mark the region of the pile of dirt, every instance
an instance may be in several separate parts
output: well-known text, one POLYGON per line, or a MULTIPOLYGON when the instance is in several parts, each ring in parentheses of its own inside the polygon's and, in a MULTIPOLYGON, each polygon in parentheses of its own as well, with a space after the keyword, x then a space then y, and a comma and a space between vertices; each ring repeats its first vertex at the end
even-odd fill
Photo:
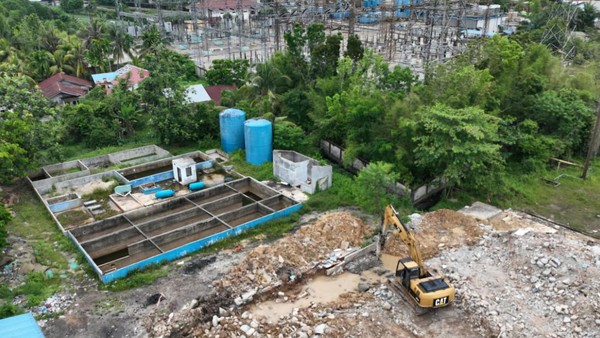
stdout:
POLYGON ((262 245, 252 250, 240 264, 232 269, 223 279, 212 284, 217 290, 224 289, 238 293, 253 289, 259 289, 300 279, 302 275, 316 267, 321 261, 329 257, 334 249, 344 249, 350 246, 359 246, 370 233, 370 226, 350 212, 333 212, 318 219, 315 223, 304 226, 295 233, 267 246, 262 245))
MULTIPOLYGON (((477 221, 473 218, 455 211, 445 209, 441 209, 436 211, 423 215, 420 222, 414 226, 413 232, 418 243, 423 259, 428 259, 437 255, 441 248, 455 248, 467 245, 473 245, 479 241, 483 233, 477 221)), ((403 257, 408 255, 408 247, 400 238, 399 234, 390 234, 386 240, 385 245, 382 252, 390 255, 403 257)))

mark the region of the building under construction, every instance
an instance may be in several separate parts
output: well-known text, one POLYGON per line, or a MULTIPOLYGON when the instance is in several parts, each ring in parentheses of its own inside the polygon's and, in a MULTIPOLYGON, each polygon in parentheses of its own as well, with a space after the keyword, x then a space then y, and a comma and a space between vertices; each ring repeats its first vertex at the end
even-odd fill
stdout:
POLYGON ((190 55, 200 68, 208 69, 213 59, 230 58, 245 58, 253 62, 262 62, 284 46, 283 34, 297 23, 304 25, 320 22, 325 25, 327 34, 341 33, 344 37, 355 33, 366 46, 381 54, 390 64, 406 66, 421 74, 425 64, 432 61, 442 62, 462 51, 468 39, 497 34, 507 27, 507 16, 502 13, 499 5, 482 4, 473 0, 353 0, 331 1, 323 0, 258 2, 254 0, 156 0, 151 5, 153 11, 146 11, 137 0, 134 13, 120 13, 119 17, 124 16, 135 19, 136 24, 128 26, 130 34, 137 35, 144 23, 152 22, 158 25, 174 38, 174 47, 183 53, 190 55))

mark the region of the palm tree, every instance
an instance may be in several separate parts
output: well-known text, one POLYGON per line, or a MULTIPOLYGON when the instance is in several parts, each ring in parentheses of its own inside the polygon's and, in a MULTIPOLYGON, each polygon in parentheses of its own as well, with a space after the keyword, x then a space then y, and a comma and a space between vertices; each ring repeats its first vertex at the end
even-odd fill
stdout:
POLYGON ((66 50, 66 51, 63 57, 65 63, 71 67, 74 75, 78 77, 82 77, 86 73, 87 67, 86 54, 87 50, 84 45, 83 42, 78 39, 74 38, 69 38, 64 40, 64 44, 59 47, 59 50, 66 50))
POLYGON ((54 28, 50 26, 45 31, 42 36, 41 39, 41 48, 51 52, 52 53, 57 50, 61 42, 60 31, 58 31, 54 28))
POLYGON ((40 50, 42 51, 36 51, 30 54, 29 58, 31 73, 32 77, 38 82, 43 80, 47 78, 52 74, 51 69, 55 64, 54 55, 48 51, 40 50))
POLYGON ((108 38, 111 42, 111 49, 113 60, 115 64, 120 64, 123 59, 125 54, 132 57, 133 38, 128 34, 120 27, 116 25, 110 25, 108 31, 108 38))
POLYGON ((156 56, 161 49, 168 47, 171 43, 170 39, 166 37, 163 37, 161 32, 154 26, 150 26, 150 28, 146 29, 142 35, 142 43, 139 47, 139 53, 142 58, 149 54, 152 54, 156 56))
POLYGON ((105 29, 105 26, 103 22, 97 19, 92 19, 89 23, 84 29, 79 32, 79 37, 83 40, 84 48, 89 48, 89 47, 93 40, 97 40, 101 39, 105 29))

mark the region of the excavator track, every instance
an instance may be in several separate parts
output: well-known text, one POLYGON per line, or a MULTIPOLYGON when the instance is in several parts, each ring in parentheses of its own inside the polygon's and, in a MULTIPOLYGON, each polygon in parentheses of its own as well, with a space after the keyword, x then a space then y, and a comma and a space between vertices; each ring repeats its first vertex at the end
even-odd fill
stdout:
POLYGON ((388 281, 388 286, 406 302, 409 306, 415 315, 420 316, 427 314, 432 312, 433 308, 423 308, 417 305, 413 299, 409 296, 402 285, 395 280, 395 278, 389 278, 388 281))

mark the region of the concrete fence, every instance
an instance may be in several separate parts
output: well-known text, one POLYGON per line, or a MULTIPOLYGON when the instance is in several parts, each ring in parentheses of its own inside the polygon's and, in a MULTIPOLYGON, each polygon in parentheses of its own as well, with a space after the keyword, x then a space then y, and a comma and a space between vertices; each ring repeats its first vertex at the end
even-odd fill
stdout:
MULTIPOLYGON (((401 196, 409 196, 413 205, 419 205, 430 197, 445 189, 447 185, 447 180, 442 178, 437 178, 428 184, 419 187, 413 190, 409 189, 403 183, 397 182, 394 186, 389 187, 389 191, 401 196)), ((329 159, 345 167, 354 174, 356 174, 369 165, 369 162, 358 158, 351 161, 351 165, 349 167, 344 164, 344 148, 326 140, 320 140, 320 150, 329 159)))

